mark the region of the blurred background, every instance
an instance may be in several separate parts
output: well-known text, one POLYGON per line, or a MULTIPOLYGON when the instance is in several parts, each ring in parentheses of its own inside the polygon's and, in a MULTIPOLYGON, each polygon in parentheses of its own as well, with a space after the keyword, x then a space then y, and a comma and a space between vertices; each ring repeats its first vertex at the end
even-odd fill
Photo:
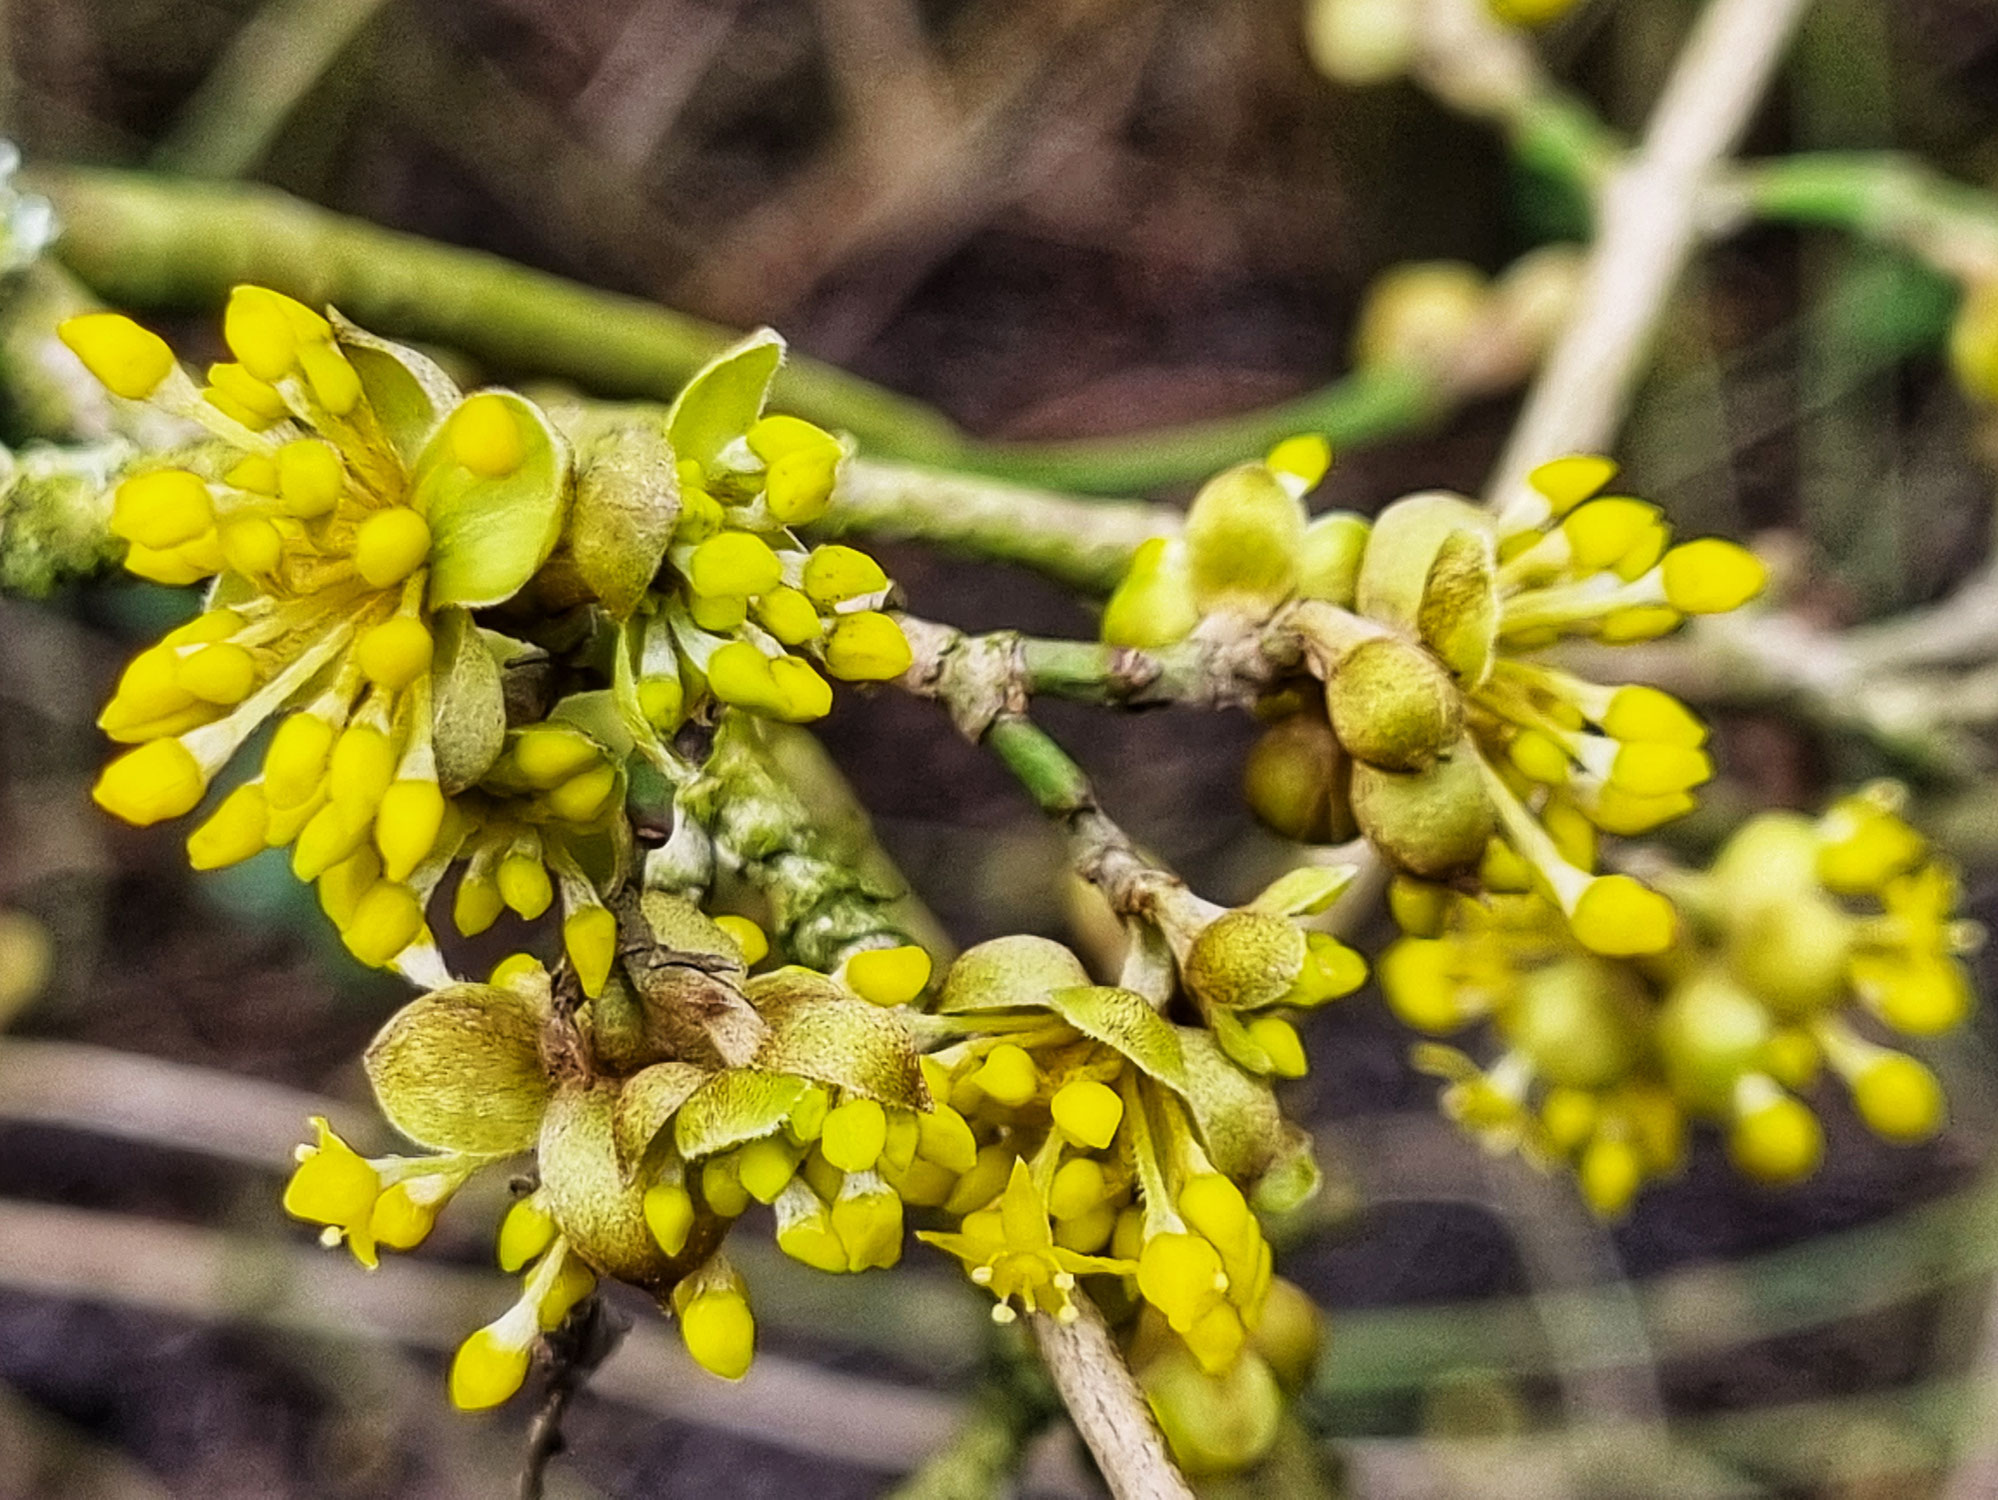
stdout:
MULTIPOLYGON (((776 324, 798 349, 930 403, 982 436, 1061 437, 1134 431, 1267 405, 1340 376, 1364 289, 1393 264, 1449 257, 1490 270, 1583 228, 1573 195, 1512 165, 1496 135, 1404 83, 1342 88, 1313 68, 1302 0, 12 0, 0 9, 0 125, 28 159, 265 182, 330 208, 738 325, 776 324)), ((356 1058, 403 988, 348 961, 304 890, 273 857, 212 877, 187 872, 179 832, 115 827, 86 795, 105 748, 91 722, 123 659, 191 601, 124 580, 0 610, 0 1358, 0 1496, 453 1497, 511 1493, 528 1411, 470 1420, 448 1410, 441 1378, 449 1343, 505 1302, 477 1207, 454 1210, 424 1252, 368 1278, 277 1210, 285 1153, 317 1099, 358 1139, 380 1142, 356 1058)), ((1831 1097, 1827 1165, 1807 1186, 1777 1193, 1740 1182, 1702 1137, 1686 1172, 1605 1231, 1565 1184, 1483 1156, 1445 1124, 1372 991, 1312 1019, 1313 1074, 1290 1100, 1320 1134, 1329 1190, 1278 1262, 1329 1311, 1332 1343, 1304 1415, 1342 1453, 1353 1495, 1988 1495, 1998 1484, 1956 1445, 1998 1393, 1998 1110, 1988 1016, 1933 1050, 1955 1117, 1936 1144, 1902 1151, 1868 1138, 1831 1097)), ((1706 253, 1668 317, 1654 369, 1620 447, 1631 484, 1688 528, 1761 539, 1793 610, 1836 626, 1942 598, 1987 557, 1998 442, 1942 366, 1953 291, 1904 259, 1845 240, 1758 229, 1706 253)), ((832 1285, 769 1255, 750 1269, 767 1356, 744 1388, 704 1384, 634 1343, 572 1408, 551 1495, 874 1496, 944 1440, 979 1372, 984 1302, 940 1257, 832 1285)), ((1004 774, 916 700, 845 694, 821 736, 911 884, 960 945, 1012 930, 1073 935, 1061 845, 1004 774)), ((1965 182, 1998 187, 1998 9, 1984 0, 1824 0, 1758 120, 1749 149, 1901 147, 1965 182)), ((1045 721, 1095 776, 1111 812, 1217 901, 1245 900, 1287 855, 1242 806, 1246 716, 1047 707, 1045 721)), ((1866 775, 1915 772, 1919 806, 1964 863, 1972 915, 1997 917, 1998 802, 1978 757, 1938 774, 1774 706, 1716 712, 1722 782, 1673 840, 1698 853, 1747 808, 1810 805, 1866 775)), ((1697 6, 1690 0, 1589 0, 1535 44, 1614 127, 1639 129, 1697 6)), ((1314 503, 1370 511, 1409 489, 1479 486, 1517 405, 1501 393, 1428 430, 1346 453, 1314 503)), ((1092 635, 1093 611, 1036 576, 893 545, 880 553, 917 612, 968 628, 1092 635)), ((1031 1470, 1030 1493, 1088 1493, 1082 1465, 1053 1448, 1031 1470)), ((184 353, 212 352, 214 318, 195 312, 167 327, 184 353)))

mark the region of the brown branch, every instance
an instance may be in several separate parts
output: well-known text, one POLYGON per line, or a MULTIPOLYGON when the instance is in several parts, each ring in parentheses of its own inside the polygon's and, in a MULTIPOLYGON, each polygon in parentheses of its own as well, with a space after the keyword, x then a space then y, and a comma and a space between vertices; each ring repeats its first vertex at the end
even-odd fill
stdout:
POLYGON ((1070 1295, 1078 1316, 1067 1324, 1041 1313, 1030 1314, 1029 1323, 1046 1366, 1077 1429, 1094 1456, 1116 1500, 1192 1500, 1192 1492, 1166 1453, 1164 1441, 1094 1302, 1078 1291, 1070 1295))

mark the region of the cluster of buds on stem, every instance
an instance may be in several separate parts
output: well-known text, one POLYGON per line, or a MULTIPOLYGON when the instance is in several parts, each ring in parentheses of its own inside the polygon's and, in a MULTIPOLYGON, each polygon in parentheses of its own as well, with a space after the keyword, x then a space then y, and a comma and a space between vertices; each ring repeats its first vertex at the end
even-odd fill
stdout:
POLYGON ((609 965, 614 924, 603 902, 627 876, 630 837, 622 812, 628 761, 642 754, 667 775, 689 776, 667 741, 683 722, 731 706, 792 721, 822 716, 832 705, 826 677, 882 681, 907 667, 907 641, 884 613, 889 581, 869 556, 849 547, 803 548, 787 529, 823 512, 847 450, 828 432, 763 408, 783 345, 766 332, 714 361, 666 412, 585 424, 575 442, 542 408, 507 390, 463 394, 431 360, 262 287, 234 291, 222 327, 231 355, 197 384, 158 337, 117 313, 89 313, 62 324, 61 337, 116 398, 149 403, 207 439, 127 473, 110 497, 109 522, 133 574, 166 585, 208 584, 202 611, 131 661, 98 722, 126 751, 105 768, 94 794, 107 811, 141 826, 211 807, 187 842, 194 867, 211 870, 282 848, 361 961, 439 975, 426 913, 446 875, 462 866, 452 914, 461 933, 481 932, 506 907, 532 921, 560 897, 570 955, 593 995, 609 965), (484 613, 525 593, 563 608, 561 627, 513 626, 545 639, 511 639, 484 613), (225 769, 266 725, 272 728, 258 767, 222 791, 225 769), (594 672, 558 702, 539 689, 594 672))
POLYGON ((1622 1215, 1645 1180, 1672 1172, 1683 1157, 1687 1119, 1711 1119, 1723 1128, 1735 1167, 1760 1182, 1791 1182, 1815 1171, 1823 1150, 1823 1130, 1806 1099, 1828 1071, 1842 1083, 1860 1120, 1881 1139, 1906 1145, 1930 1139, 1946 1118, 1937 1078, 1920 1060, 1867 1034, 1926 1038, 1959 1024, 1973 997, 1960 957, 1978 942, 1979 930, 1956 917, 1955 877, 1898 814, 1897 790, 1881 784, 1835 803, 1821 819, 1771 812, 1744 823, 1705 871, 1677 871, 1664 881, 1685 916, 1669 949, 1639 958, 1612 961, 1578 946, 1542 896, 1498 895, 1483 903, 1439 887, 1401 881, 1392 905, 1407 935, 1383 954, 1379 975, 1390 1006, 1403 1022, 1434 1036, 1487 1027, 1496 1052, 1484 1063, 1433 1042, 1416 1048, 1417 1065, 1446 1079, 1442 1108, 1488 1146, 1573 1165, 1586 1200, 1603 1217, 1622 1215))
POLYGON ((1611 644, 1653 639, 1689 615, 1733 610, 1761 590, 1765 570, 1745 548, 1714 537, 1676 544, 1657 506, 1600 492, 1616 473, 1609 460, 1575 456, 1544 465, 1495 513, 1444 491, 1397 499, 1371 521, 1340 511, 1309 518, 1301 501, 1328 463, 1324 445, 1297 439, 1212 480, 1193 501, 1183 537, 1148 543, 1105 609, 1104 637, 1120 645, 1161 645, 1195 633, 1256 631, 1295 642, 1315 680, 1272 693, 1266 709, 1278 721, 1248 764, 1250 800, 1284 832, 1318 839, 1359 831, 1398 869, 1417 878, 1538 891, 1557 907, 1583 946, 1611 957, 1664 950, 1675 926, 1669 902, 1626 875, 1596 873, 1598 832, 1638 834, 1686 811, 1710 770, 1701 723, 1672 697, 1649 687, 1596 685, 1536 658, 1570 636, 1611 644))

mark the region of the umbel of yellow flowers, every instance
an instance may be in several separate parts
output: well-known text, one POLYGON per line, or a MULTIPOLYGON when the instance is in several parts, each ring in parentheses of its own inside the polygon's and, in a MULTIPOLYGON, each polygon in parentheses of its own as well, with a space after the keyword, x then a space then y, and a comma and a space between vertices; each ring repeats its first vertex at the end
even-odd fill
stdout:
POLYGON ((1209 482, 1189 508, 1183 537, 1148 542, 1105 608, 1105 640, 1153 648, 1202 632, 1266 631, 1266 639, 1294 641, 1317 687, 1285 687, 1266 706, 1278 721, 1247 767, 1251 802, 1282 831, 1313 839, 1362 833, 1400 870, 1423 879, 1477 878, 1488 890, 1535 889, 1556 907, 1585 948, 1613 956, 1663 951, 1674 932, 1671 904, 1627 875, 1595 873, 1597 832, 1642 833, 1687 810, 1710 771, 1701 723, 1671 696, 1647 687, 1597 685, 1537 659, 1541 650, 1573 636, 1611 645, 1654 638, 1690 615, 1731 611, 1761 590, 1765 570, 1743 547, 1713 537, 1676 544, 1657 506, 1600 492, 1616 472, 1609 460, 1577 456, 1541 466, 1513 500, 1494 513, 1455 495, 1430 491, 1393 501, 1372 521, 1341 511, 1308 518, 1301 500, 1330 462, 1323 442, 1298 438, 1209 482))
POLYGON ((383 1114, 430 1154, 363 1159, 319 1120, 285 1195, 285 1207, 364 1263, 420 1242, 451 1195, 475 1172, 532 1155, 535 1184, 506 1213, 497 1258, 523 1282, 511 1306, 465 1341, 451 1369, 451 1397, 466 1409, 498 1404, 522 1386, 535 1344, 604 1276, 642 1287, 678 1320, 691 1357, 726 1379, 748 1370, 756 1334, 745 1282, 721 1252, 737 1219, 766 1210, 779 1249, 818 1271, 842 1275, 897 1266, 908 1230, 957 1259, 1004 1323, 1027 1311, 1070 1320, 1085 1277, 1117 1315, 1162 1420, 1189 1461, 1213 1469, 1252 1463, 1272 1442, 1282 1388, 1302 1385, 1316 1352, 1316 1319, 1305 1298, 1278 1281, 1256 1212, 1291 1208, 1317 1185, 1308 1136, 1283 1120, 1268 1080, 1306 1069, 1290 1016, 1355 989, 1365 974, 1356 954, 1294 925, 1335 897, 1350 872, 1309 869, 1284 877, 1248 907, 1230 912, 1182 892, 1163 901, 1160 916, 1196 1025, 1176 1024, 1135 991, 1094 984, 1070 950, 1038 937, 1002 938, 967 951, 933 990, 929 955, 917 946, 862 948, 827 973, 769 963, 769 943, 756 924, 649 891, 639 901, 651 934, 677 957, 663 972, 626 957, 573 1013, 554 1006, 548 972, 524 954, 504 961, 485 984, 450 984, 416 999, 376 1037, 366 1061, 383 1114), (676 1006, 691 997, 755 1042, 731 1061, 686 1025, 676 1006), (1247 1406, 1248 1425, 1215 1429, 1213 1401, 1247 1406))
POLYGON ((898 627, 878 610, 889 584, 874 560, 849 547, 802 548, 786 529, 823 511, 846 450, 811 424, 761 411, 783 347, 764 333, 711 364, 662 417, 590 434, 580 455, 540 408, 508 390, 462 394, 432 361, 265 288, 238 286, 223 319, 230 354, 198 386, 159 338, 116 313, 85 314, 62 325, 61 337, 116 396, 153 403, 209 435, 176 457, 136 465, 111 495, 109 527, 127 543, 126 569, 160 584, 209 583, 203 612, 133 660, 98 722, 126 751, 99 777, 95 800, 125 821, 148 824, 192 812, 248 739, 273 724, 259 769, 220 797, 188 841, 192 863, 207 870, 283 847, 360 960, 384 965, 423 945, 428 899, 454 862, 467 865, 453 912, 461 932, 479 932, 507 907, 532 920, 561 897, 571 956, 593 994, 610 962, 616 927, 599 894, 619 883, 629 846, 622 815, 626 760, 635 752, 670 761, 663 736, 719 702, 796 721, 827 713, 832 692, 820 672, 859 681, 897 676, 910 657, 898 627), (503 688, 508 670, 547 654, 475 623, 469 613, 513 599, 550 563, 616 627, 607 678, 549 708, 547 724, 521 723, 503 688))
POLYGON ((1922 1062, 1867 1035, 1929 1036, 1953 1027, 1968 1013, 1973 996, 1960 957, 1981 935, 1957 917, 1954 875, 1899 816, 1897 790, 1881 784, 1834 804, 1821 819, 1771 812, 1743 824, 1706 871, 1679 871, 1663 882, 1686 917, 1664 953, 1619 962, 1582 950, 1540 895, 1496 895, 1483 903, 1436 887, 1401 882, 1392 902, 1407 935, 1382 955, 1379 977, 1392 1010, 1410 1026, 1437 1036, 1477 1027, 1490 1031, 1495 1055, 1482 1065, 1450 1046, 1418 1046, 1417 1064, 1446 1078, 1443 1109, 1494 1150, 1518 1146, 1536 1160, 1573 1163, 1584 1197, 1606 1218, 1623 1213, 1641 1184, 1678 1166, 1688 1118, 1714 1120, 1726 1131, 1730 1157, 1746 1176, 1779 1183, 1811 1174, 1822 1155, 1823 1132, 1806 1100, 1827 1071, 1839 1079, 1868 1129, 1892 1143, 1922 1142, 1942 1127, 1946 1108, 1936 1077, 1922 1062))

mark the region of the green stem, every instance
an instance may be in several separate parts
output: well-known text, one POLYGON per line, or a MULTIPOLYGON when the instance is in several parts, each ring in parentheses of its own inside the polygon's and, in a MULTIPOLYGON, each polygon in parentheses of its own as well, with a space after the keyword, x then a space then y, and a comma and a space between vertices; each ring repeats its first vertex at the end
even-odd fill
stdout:
POLYGON ((1085 501, 997 480, 858 459, 845 467, 830 510, 814 527, 815 532, 834 536, 861 534, 880 539, 920 541, 983 560, 1020 564, 1081 591, 1106 595, 1122 577, 1138 547, 1151 537, 1176 535, 1182 520, 1177 510, 1135 502, 1085 501))
POLYGON ((871 841, 835 831, 821 814, 825 798, 815 796, 810 807, 777 761, 756 720, 742 712, 725 714, 705 773, 709 782, 701 811, 719 854, 764 894, 770 904, 776 944, 795 961, 828 972, 855 948, 922 941, 935 952, 945 943, 940 930, 918 910, 910 911, 904 903, 905 884, 871 841))
MULTIPOLYGON (((664 398, 737 336, 730 330, 632 298, 591 289, 484 253, 441 245, 328 212, 267 188, 169 179, 82 168, 41 169, 26 184, 54 200, 65 229, 57 253, 101 297, 129 306, 215 306, 237 282, 256 281, 315 303, 332 303, 357 321, 385 334, 453 345, 498 367, 570 378, 602 394, 664 398)), ((1136 435, 1062 442, 992 443, 974 439, 922 404, 810 359, 797 358, 781 378, 780 401, 805 416, 850 430, 870 451, 912 461, 1087 491, 1125 491, 1196 480, 1300 430, 1322 430, 1338 447, 1359 445, 1423 427, 1443 415, 1452 401, 1429 377, 1407 370, 1360 371, 1306 396, 1259 411, 1136 435)))
POLYGON ((1894 154, 1829 152, 1797 155, 1737 169, 1723 191, 1737 197, 1743 210, 1764 221, 1839 228, 1905 250, 1947 274, 1960 276, 1998 272, 1998 197, 1943 178, 1916 160, 1894 154))
POLYGON ((1030 720, 1021 716, 1004 716, 995 721, 985 735, 985 742, 1043 811, 1054 819, 1069 820, 1096 809, 1095 794, 1085 773, 1054 740, 1030 720))

